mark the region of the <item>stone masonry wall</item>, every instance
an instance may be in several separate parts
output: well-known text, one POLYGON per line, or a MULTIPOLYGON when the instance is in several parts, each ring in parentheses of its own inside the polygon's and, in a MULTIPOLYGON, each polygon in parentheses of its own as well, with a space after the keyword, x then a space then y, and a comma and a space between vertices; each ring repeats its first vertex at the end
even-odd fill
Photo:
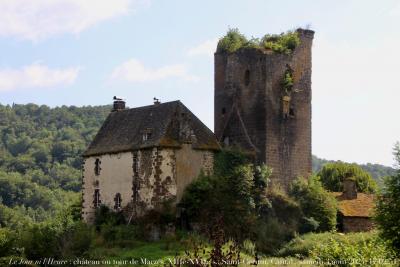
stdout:
POLYGON ((347 233, 348 232, 358 232, 369 231, 373 229, 374 227, 371 218, 361 217, 344 217, 343 220, 343 232, 347 233))
POLYGON ((311 51, 313 32, 308 30, 298 30, 301 41, 300 45, 289 55, 251 49, 243 49, 231 54, 215 53, 215 102, 214 106, 215 132, 218 139, 222 142, 226 136, 230 136, 229 144, 238 146, 255 153, 257 163, 264 163, 273 168, 272 180, 274 184, 279 183, 285 187, 298 176, 308 176, 311 172, 311 51), (282 82, 288 65, 293 71, 294 85, 290 103, 290 107, 293 114, 287 117, 282 116, 284 92, 282 82))

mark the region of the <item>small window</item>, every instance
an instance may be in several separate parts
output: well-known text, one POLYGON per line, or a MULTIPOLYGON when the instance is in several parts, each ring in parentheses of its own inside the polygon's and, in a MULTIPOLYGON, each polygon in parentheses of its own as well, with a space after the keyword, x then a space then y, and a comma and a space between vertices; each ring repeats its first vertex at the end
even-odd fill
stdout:
POLYGON ((228 138, 227 136, 223 138, 223 141, 224 145, 228 146, 230 142, 229 137, 228 138))
POLYGON ((134 175, 137 175, 138 173, 139 165, 138 156, 137 158, 137 153, 135 153, 133 157, 133 169, 134 175))
POLYGON ((295 118, 293 117, 295 117, 295 112, 294 108, 289 108, 289 117, 295 118))
POLYGON ((250 71, 248 70, 245 71, 244 79, 244 83, 247 87, 250 83, 250 71))
POLYGON ((149 131, 146 132, 142 134, 144 135, 142 137, 143 141, 147 141, 147 140, 151 139, 152 133, 149 131))
POLYGON ((95 161, 95 165, 94 172, 95 170, 95 175, 98 175, 96 176, 100 175, 101 167, 100 168, 101 163, 100 159, 97 158, 95 161))
POLYGON ((100 191, 99 189, 95 189, 94 197, 94 201, 93 201, 95 209, 96 208, 98 208, 99 207, 101 203, 100 196, 100 191))
POLYGON ((115 203, 114 208, 115 210, 119 210, 121 209, 121 205, 122 201, 121 194, 119 193, 117 193, 114 199, 115 203))

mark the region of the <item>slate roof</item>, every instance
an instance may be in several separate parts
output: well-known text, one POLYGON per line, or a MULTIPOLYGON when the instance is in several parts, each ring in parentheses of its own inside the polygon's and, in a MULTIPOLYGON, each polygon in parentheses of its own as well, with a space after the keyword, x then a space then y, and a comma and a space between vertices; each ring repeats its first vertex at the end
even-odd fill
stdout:
POLYGON ((357 199, 346 199, 342 196, 342 192, 332 192, 332 195, 335 196, 338 201, 339 206, 339 210, 342 215, 346 217, 372 217, 374 208, 375 207, 374 202, 374 194, 357 193, 357 199))
POLYGON ((192 148, 197 149, 219 150, 220 147, 212 131, 206 126, 187 108, 179 101, 174 101, 165 103, 115 111, 110 113, 92 142, 83 154, 84 157, 103 154, 123 152, 152 147, 174 147, 179 148, 184 143, 192 143, 192 148), (151 136, 145 141, 143 137, 147 132, 151 136))

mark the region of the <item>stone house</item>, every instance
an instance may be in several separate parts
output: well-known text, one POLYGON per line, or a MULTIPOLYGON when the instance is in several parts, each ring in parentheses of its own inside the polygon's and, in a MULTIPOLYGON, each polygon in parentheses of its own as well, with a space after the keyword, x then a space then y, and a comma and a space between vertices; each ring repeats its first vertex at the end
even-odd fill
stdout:
POLYGON ((332 193, 336 198, 338 202, 338 229, 343 232, 356 232, 369 231, 373 229, 373 225, 372 218, 374 207, 374 194, 358 193, 357 191, 356 184, 354 180, 350 178, 344 180, 343 185, 343 192, 334 192, 332 193))
POLYGON ((96 208, 103 204, 116 211, 123 211, 130 219, 139 217, 149 210, 161 208, 165 202, 177 203, 181 198, 185 187, 195 179, 201 171, 208 173, 212 172, 214 152, 221 149, 212 131, 205 126, 194 114, 179 101, 164 103, 156 102, 152 105, 142 107, 126 109, 124 100, 114 98, 114 106, 112 111, 106 119, 96 136, 83 155, 83 192, 82 215, 84 220, 89 223, 93 221, 96 208))

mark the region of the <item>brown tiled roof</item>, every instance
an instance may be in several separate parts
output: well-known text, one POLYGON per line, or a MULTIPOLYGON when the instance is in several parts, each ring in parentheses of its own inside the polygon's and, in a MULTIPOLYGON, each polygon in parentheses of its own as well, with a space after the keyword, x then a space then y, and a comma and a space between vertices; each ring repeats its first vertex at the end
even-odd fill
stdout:
POLYGON ((184 143, 191 142, 194 149, 201 149, 218 150, 220 147, 212 131, 206 126, 187 108, 179 101, 174 101, 165 103, 111 112, 105 121, 92 142, 82 156, 88 156, 136 150, 136 149, 159 146, 160 147, 179 147, 184 143), (147 140, 143 140, 143 136, 148 131, 151 135, 147 140), (181 132, 192 132, 190 137, 182 135, 181 132))
POLYGON ((372 217, 374 206, 374 194, 357 193, 357 199, 345 199, 342 194, 342 192, 332 192, 331 194, 338 200, 339 210, 342 215, 346 217, 372 217))

